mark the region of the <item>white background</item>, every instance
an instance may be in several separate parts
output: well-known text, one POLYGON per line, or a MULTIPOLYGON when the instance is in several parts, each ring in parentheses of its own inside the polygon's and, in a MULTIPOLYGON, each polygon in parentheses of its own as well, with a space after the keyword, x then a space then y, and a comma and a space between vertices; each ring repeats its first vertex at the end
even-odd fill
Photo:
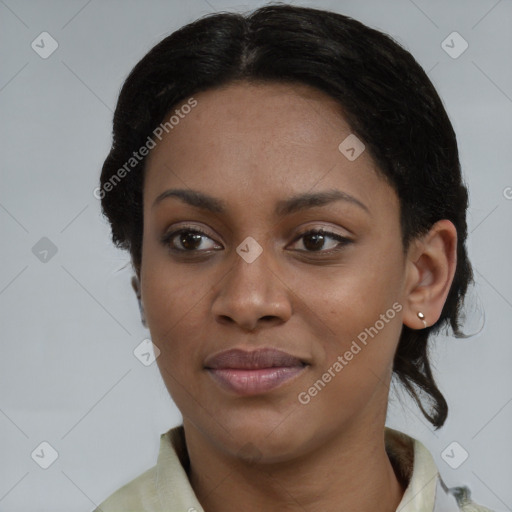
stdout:
MULTIPOLYGON (((155 364, 147 368, 134 357, 133 350, 149 334, 140 323, 137 304, 130 286, 129 256, 111 246, 109 228, 92 193, 110 144, 112 113, 122 81, 141 57, 167 34, 202 15, 223 9, 245 11, 265 3, 212 0, 122 1, 107 0, 45 1, 0 0, 0 223, 2 236, 0 278, 0 512, 89 512, 109 494, 156 463, 160 434, 180 422, 180 415, 168 396, 155 364), (58 459, 45 471, 35 463, 30 454, 45 440, 58 452, 58 459), (60 46, 44 60, 30 46, 43 30, 49 32, 60 46), (58 252, 44 264, 31 251, 40 238, 49 237, 58 252)), ((403 44, 429 73, 446 106, 458 136, 462 164, 471 194, 469 252, 475 269, 476 287, 471 296, 477 310, 468 323, 470 330, 481 322, 478 307, 485 311, 486 322, 482 333, 468 339, 439 338, 433 356, 440 387, 450 406, 447 425, 435 433, 409 400, 402 405, 392 396, 388 424, 418 438, 430 449, 448 486, 468 484, 476 501, 498 511, 512 510, 512 346, 510 334, 512 312, 511 239, 512 199, 512 172, 512 0, 392 0, 290 2, 338 11, 387 32, 403 44), (455 440, 469 452, 469 458, 457 469, 449 468, 440 453, 455 440), (451 32, 458 31, 470 46, 459 58, 453 60, 440 45, 451 32)))

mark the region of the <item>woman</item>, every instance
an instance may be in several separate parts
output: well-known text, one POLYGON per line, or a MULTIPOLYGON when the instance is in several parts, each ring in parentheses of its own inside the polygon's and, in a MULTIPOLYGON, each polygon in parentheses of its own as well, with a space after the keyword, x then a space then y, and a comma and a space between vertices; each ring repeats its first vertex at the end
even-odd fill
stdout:
POLYGON ((427 340, 446 325, 460 335, 458 314, 472 274, 465 247, 467 191, 462 181, 455 134, 435 89, 413 57, 387 36, 338 13, 281 5, 260 8, 248 16, 226 13, 207 16, 178 30, 154 47, 134 68, 121 90, 114 118, 113 146, 103 166, 99 195, 117 245, 130 251, 135 275, 133 282, 145 324, 149 328, 164 382, 183 416, 183 424, 162 435, 157 464, 104 501, 97 511, 252 511, 295 510, 422 511, 489 510, 472 502, 466 487, 446 489, 428 450, 417 440, 385 426, 389 385, 393 375, 398 378, 436 429, 443 425, 449 409, 433 378, 427 355, 427 340))

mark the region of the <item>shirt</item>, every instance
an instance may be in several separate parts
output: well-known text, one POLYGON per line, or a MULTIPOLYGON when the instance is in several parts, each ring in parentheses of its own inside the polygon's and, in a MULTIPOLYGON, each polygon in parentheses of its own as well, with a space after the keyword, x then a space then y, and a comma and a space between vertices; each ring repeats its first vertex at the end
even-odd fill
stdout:
MULTIPOLYGON (((116 491, 98 506, 93 512, 204 512, 188 479, 187 472, 189 461, 185 440, 183 425, 179 425, 160 435, 160 447, 156 465, 146 471, 116 491)), ((492 512, 491 510, 475 503, 470 498, 470 490, 465 486, 448 488, 442 480, 431 454, 421 442, 399 431, 385 427, 385 439, 386 451, 398 478, 407 486, 396 512, 492 512)))

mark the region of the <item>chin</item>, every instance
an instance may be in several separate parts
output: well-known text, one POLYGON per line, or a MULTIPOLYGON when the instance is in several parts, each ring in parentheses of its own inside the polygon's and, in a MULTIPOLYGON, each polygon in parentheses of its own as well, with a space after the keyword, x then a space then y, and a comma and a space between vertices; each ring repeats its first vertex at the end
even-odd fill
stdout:
MULTIPOLYGON (((223 425, 225 429, 217 425, 216 429, 221 438, 217 438, 217 443, 224 450, 243 461, 253 463, 269 463, 285 462, 295 458, 301 454, 307 452, 307 448, 315 432, 305 428, 297 428, 301 424, 305 426, 305 422, 298 421, 291 415, 287 418, 286 414, 273 415, 264 413, 255 415, 245 414, 241 417, 228 419, 224 417, 223 425)), ((213 432, 212 437, 216 436, 213 432)))

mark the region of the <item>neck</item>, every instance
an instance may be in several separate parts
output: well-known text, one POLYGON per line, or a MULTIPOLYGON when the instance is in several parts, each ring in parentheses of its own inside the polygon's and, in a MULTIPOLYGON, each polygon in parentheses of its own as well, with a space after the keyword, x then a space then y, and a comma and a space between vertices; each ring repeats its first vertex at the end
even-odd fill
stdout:
POLYGON ((246 512, 279 511, 338 512, 342 510, 357 510, 361 512, 395 512, 405 490, 398 480, 385 450, 384 435, 384 424, 367 429, 354 428, 337 436, 313 450, 292 460, 272 464, 261 461, 250 463, 218 449, 199 431, 190 423, 184 420, 185 433, 190 460, 190 479, 192 487, 206 512, 238 512, 242 506, 246 512))

